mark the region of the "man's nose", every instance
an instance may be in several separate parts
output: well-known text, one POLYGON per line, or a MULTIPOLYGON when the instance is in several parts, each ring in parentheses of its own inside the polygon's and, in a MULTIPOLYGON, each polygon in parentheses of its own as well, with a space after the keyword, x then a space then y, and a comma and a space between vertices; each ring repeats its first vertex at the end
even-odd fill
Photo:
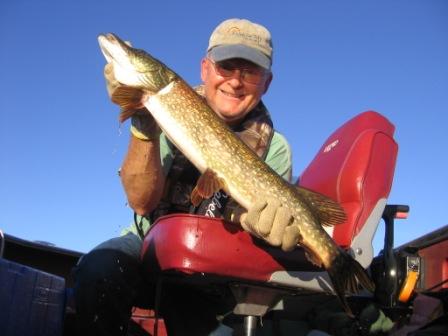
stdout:
POLYGON ((242 71, 239 69, 234 69, 231 76, 229 77, 229 81, 233 86, 238 87, 236 86, 240 86, 243 84, 242 75, 242 71))

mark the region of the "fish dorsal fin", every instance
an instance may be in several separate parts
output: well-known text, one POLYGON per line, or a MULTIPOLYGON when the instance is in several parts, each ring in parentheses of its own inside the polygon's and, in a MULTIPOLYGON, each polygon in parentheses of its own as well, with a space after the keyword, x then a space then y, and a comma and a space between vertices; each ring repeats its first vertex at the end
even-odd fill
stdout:
POLYGON ((321 194, 302 187, 297 187, 298 192, 309 205, 311 209, 318 219, 323 226, 331 226, 340 224, 345 222, 346 218, 347 218, 344 210, 339 203, 326 196, 321 194))
POLYGON ((111 100, 122 108, 119 118, 119 122, 123 122, 134 114, 137 110, 142 108, 142 100, 144 99, 145 95, 144 91, 140 89, 128 86, 120 85, 114 90, 111 96, 111 100))
POLYGON ((191 194, 191 201, 194 206, 199 205, 202 200, 209 198, 216 192, 222 189, 225 189, 225 183, 223 179, 217 176, 215 172, 210 169, 206 169, 204 173, 199 177, 198 181, 191 194))

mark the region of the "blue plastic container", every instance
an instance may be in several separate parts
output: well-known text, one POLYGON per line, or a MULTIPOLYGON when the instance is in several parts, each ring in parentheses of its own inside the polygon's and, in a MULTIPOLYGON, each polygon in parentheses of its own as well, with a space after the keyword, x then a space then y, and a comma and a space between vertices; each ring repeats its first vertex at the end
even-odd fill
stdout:
POLYGON ((39 270, 0 258, 0 335, 5 336, 62 336, 65 306, 65 279, 39 270))

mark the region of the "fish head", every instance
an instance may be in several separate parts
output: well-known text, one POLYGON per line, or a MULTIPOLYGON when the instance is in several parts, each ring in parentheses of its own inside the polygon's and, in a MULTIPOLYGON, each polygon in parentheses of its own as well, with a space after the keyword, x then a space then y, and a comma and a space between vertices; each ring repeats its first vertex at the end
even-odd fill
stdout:
POLYGON ((170 83, 177 75, 159 61, 143 50, 132 47, 113 33, 99 34, 98 40, 101 50, 108 63, 113 64, 114 74, 117 81, 125 85, 143 89, 152 93, 156 93, 170 83))

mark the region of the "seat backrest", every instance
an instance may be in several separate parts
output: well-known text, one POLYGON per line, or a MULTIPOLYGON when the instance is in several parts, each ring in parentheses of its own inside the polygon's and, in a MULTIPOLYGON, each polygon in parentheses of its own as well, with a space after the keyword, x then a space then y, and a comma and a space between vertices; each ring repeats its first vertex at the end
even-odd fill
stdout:
POLYGON ((369 232, 370 245, 384 209, 392 184, 398 147, 393 137, 395 127, 385 117, 374 111, 368 111, 358 115, 344 124, 328 138, 315 157, 299 178, 298 184, 326 195, 339 202, 347 213, 347 220, 343 224, 335 226, 330 234, 339 245, 345 248, 353 247, 352 242, 361 231, 365 229, 369 232), (375 226, 373 229, 366 226, 375 226))

